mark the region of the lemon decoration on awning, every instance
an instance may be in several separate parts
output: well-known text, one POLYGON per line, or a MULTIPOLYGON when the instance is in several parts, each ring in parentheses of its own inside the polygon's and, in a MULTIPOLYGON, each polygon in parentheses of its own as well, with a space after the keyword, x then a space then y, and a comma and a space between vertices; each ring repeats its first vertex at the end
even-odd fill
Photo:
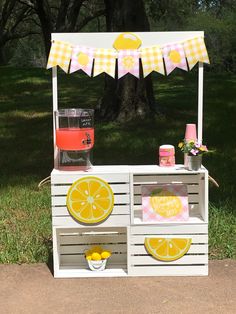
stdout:
POLYGON ((80 65, 85 66, 89 63, 89 59, 88 55, 82 52, 79 52, 78 54, 78 58, 77 60, 80 65))
POLYGON ((187 253, 191 245, 192 239, 190 238, 145 238, 145 242, 144 244, 147 251, 150 255, 156 259, 163 261, 172 261, 176 260, 180 258, 187 253))
POLYGON ((80 222, 87 224, 91 224, 98 223, 103 221, 109 216, 113 209, 114 203, 114 195, 112 190, 109 184, 103 180, 97 177, 92 176, 88 176, 80 179, 74 182, 69 189, 66 202, 68 210, 73 217, 80 222))
POLYGON ((126 33, 121 33, 116 39, 113 44, 113 46, 116 50, 131 49, 137 49, 141 46, 142 42, 140 38, 135 34, 130 32, 124 32, 126 33))
POLYGON ((179 52, 175 50, 171 50, 169 54, 169 57, 172 62, 178 64, 176 63, 180 63, 181 59, 180 53, 179 52))

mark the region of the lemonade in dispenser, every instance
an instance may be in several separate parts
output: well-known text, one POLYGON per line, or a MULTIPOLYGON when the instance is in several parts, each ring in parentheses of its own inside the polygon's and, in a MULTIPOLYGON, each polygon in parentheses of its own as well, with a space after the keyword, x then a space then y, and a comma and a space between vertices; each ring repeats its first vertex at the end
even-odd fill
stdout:
POLYGON ((90 109, 76 109, 62 109, 55 111, 55 126, 56 128, 55 133, 56 139, 57 157, 57 168, 60 170, 85 170, 91 167, 91 153, 94 143, 94 110, 90 109))

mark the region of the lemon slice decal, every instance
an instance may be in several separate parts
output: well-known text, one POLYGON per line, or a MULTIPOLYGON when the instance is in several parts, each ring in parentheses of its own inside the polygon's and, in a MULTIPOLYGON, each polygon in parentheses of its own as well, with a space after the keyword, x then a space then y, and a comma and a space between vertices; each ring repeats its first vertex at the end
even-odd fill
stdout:
POLYGON ((109 216, 112 211, 114 204, 114 197, 113 192, 111 188, 108 183, 98 177, 88 176, 80 179, 74 182, 71 186, 67 194, 67 198, 66 202, 68 210, 73 217, 80 222, 88 224, 92 224, 100 222, 104 220, 109 216))
POLYGON ((181 201, 179 197, 174 194, 174 193, 167 190, 161 189, 157 189, 156 191, 154 190, 151 195, 150 200, 150 204, 154 211, 163 217, 168 218, 175 216, 181 213, 183 209, 183 206, 181 201))
POLYGON ((192 240, 191 238, 145 238, 145 242, 144 244, 147 251, 147 252, 155 258, 162 261, 172 261, 176 260, 180 258, 185 254, 187 253, 190 247, 192 240))

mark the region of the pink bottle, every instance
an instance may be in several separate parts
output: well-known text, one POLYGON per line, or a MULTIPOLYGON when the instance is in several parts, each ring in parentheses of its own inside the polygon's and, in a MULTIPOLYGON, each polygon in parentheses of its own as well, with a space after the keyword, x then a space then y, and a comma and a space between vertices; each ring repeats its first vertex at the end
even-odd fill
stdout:
POLYGON ((162 167, 171 167, 175 166, 175 150, 174 146, 170 145, 163 145, 159 147, 159 166, 162 167))

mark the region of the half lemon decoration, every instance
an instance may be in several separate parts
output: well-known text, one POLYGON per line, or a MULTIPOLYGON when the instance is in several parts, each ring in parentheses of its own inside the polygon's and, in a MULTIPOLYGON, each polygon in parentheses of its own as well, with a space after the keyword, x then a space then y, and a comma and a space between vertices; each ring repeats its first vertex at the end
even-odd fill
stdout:
POLYGON ((145 238, 145 247, 148 253, 154 257, 155 258, 162 261, 172 261, 176 260, 180 258, 185 254, 187 253, 191 245, 192 239, 190 238, 145 238))
POLYGON ((68 210, 73 217, 80 222, 88 224, 92 224, 100 222, 104 220, 109 216, 112 211, 114 204, 114 195, 112 190, 109 184, 103 180, 97 177, 92 176, 88 176, 80 179, 74 182, 71 186, 67 194, 67 198, 66 202, 68 210))

